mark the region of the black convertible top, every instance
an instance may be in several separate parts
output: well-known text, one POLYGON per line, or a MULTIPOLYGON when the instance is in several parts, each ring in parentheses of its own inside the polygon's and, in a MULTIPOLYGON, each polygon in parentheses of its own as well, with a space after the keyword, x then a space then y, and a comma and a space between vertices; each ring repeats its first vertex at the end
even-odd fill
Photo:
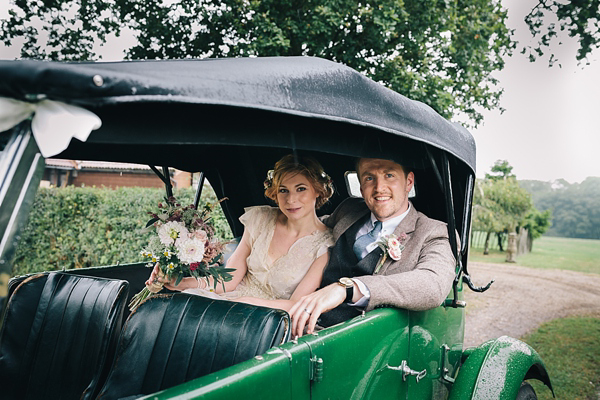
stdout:
MULTIPOLYGON (((276 58, 252 58, 81 63, 65 63, 26 60, 16 61, 0 61, 0 96, 31 101, 47 98, 85 107, 97 113, 103 121, 103 127, 88 140, 97 143, 158 145, 166 139, 183 143, 223 144, 222 134, 206 135, 201 139, 193 137, 204 127, 219 125, 226 128, 234 120, 244 120, 249 134, 226 140, 249 146, 268 146, 259 133, 263 128, 253 125, 253 116, 259 113, 276 122, 284 115, 297 121, 316 120, 322 121, 319 150, 346 155, 369 155, 369 146, 382 151, 388 146, 385 141, 369 145, 366 139, 350 134, 356 130, 377 131, 403 137, 446 151, 475 171, 475 142, 467 130, 446 120, 425 104, 411 100, 382 86, 350 68, 327 60, 309 57, 280 57, 276 58), (162 123, 157 117, 158 112, 171 121, 161 127, 163 132, 174 129, 183 119, 194 117, 198 130, 183 137, 153 133, 151 129, 162 123), (349 137, 339 133, 330 139, 325 138, 322 132, 347 130, 349 137), (343 146, 341 142, 354 142, 354 147, 343 146), (108 136, 99 134, 104 130, 113 132, 108 136), (137 107, 141 103, 145 104, 144 110, 137 107)), ((60 156, 95 159, 93 152, 75 143, 60 156)), ((300 132, 291 138, 281 139, 289 148, 300 147, 305 133, 300 132)), ((194 168, 173 158, 170 165, 189 170, 194 168)), ((115 149, 111 157, 116 161, 125 158, 115 149)), ((315 137, 306 137, 304 148, 309 149, 315 137)), ((138 157, 131 162, 151 162, 143 157, 138 157)))
MULTIPOLYGON (((266 173, 283 154, 307 155, 316 157, 336 184, 336 192, 318 213, 328 214, 350 194, 346 178, 359 157, 383 158, 393 160, 415 171, 416 195, 411 199, 416 208, 432 218, 447 222, 451 233, 455 228, 460 232, 463 260, 465 264, 475 171, 475 142, 467 130, 446 120, 425 104, 411 100, 371 80, 348 67, 326 60, 308 57, 259 58, 73 63, 24 60, 16 61, 0 61, 0 96, 32 102, 47 99, 84 107, 97 115, 102 122, 101 127, 91 133, 85 142, 75 139, 56 158, 126 162, 174 168, 191 172, 203 172, 219 198, 229 198, 221 205, 236 237, 244 229, 238 219, 245 207, 265 203, 263 184, 266 173)), ((21 126, 30 130, 31 122, 25 121, 21 126)), ((54 127, 50 134, 62 133, 54 127)))

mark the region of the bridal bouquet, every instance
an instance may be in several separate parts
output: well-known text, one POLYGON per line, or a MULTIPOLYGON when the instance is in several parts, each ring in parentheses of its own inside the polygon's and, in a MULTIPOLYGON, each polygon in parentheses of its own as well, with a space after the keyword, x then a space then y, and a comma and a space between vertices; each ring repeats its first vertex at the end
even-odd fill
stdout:
MULTIPOLYGON (((181 206, 172 195, 163 203, 158 204, 158 212, 148 212, 152 217, 143 231, 155 231, 156 235, 152 236, 147 246, 141 251, 141 255, 150 261, 148 267, 153 267, 157 262, 160 269, 159 277, 169 280, 175 279, 175 285, 179 284, 185 275, 209 281, 209 277, 213 278, 214 286, 232 279, 230 273, 233 269, 224 267, 221 262, 224 247, 226 243, 219 241, 214 235, 214 230, 211 225, 211 214, 215 205, 208 204, 201 210, 195 209, 193 205, 181 206)), ((162 282, 155 281, 146 287, 132 298, 129 307, 131 311, 135 310, 142 301, 163 289, 162 282)))

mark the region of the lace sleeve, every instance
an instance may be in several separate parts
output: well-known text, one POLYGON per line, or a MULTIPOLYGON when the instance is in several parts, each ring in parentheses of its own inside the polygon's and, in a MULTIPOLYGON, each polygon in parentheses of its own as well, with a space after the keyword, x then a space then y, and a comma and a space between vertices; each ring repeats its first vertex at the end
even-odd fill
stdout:
POLYGON ((319 245, 316 256, 316 258, 318 258, 324 254, 328 252, 329 248, 333 247, 334 243, 333 236, 331 232, 331 229, 328 229, 326 233, 325 235, 324 233, 322 240, 319 245))
POLYGON ((239 218, 240 222, 244 225, 246 231, 249 233, 252 244, 257 237, 264 228, 269 219, 273 212, 273 207, 267 206, 255 206, 245 208, 245 213, 239 218))

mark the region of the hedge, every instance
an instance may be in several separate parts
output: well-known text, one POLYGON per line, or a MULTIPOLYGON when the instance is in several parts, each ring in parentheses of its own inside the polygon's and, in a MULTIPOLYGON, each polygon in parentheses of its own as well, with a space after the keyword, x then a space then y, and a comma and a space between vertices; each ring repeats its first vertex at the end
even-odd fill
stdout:
MULTIPOLYGON (((152 233, 140 233, 150 218, 148 212, 157 210, 157 203, 164 200, 165 189, 131 187, 114 189, 87 187, 68 187, 66 188, 40 188, 37 194, 26 227, 21 235, 13 267, 13 276, 43 271, 121 264, 142 261, 140 253, 152 233)), ((217 207, 213 216, 215 229, 218 235, 224 239, 231 239, 231 232, 221 209, 217 207)), ((194 196, 194 189, 175 190, 174 194, 182 204, 192 204, 194 196)), ((217 200, 211 188, 206 185, 200 203, 213 202, 217 200)))

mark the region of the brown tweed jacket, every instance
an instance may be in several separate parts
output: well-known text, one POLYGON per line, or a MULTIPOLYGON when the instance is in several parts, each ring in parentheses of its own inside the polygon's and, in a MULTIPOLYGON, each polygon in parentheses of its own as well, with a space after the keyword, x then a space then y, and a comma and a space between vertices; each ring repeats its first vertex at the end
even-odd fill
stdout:
MULTIPOLYGON (((450 292, 454 278, 456 262, 450 247, 446 223, 431 219, 419 212, 411 205, 410 211, 394 231, 396 235, 406 234, 401 259, 397 261, 388 258, 376 275, 355 276, 367 286, 371 296, 366 311, 382 305, 387 305, 412 310, 426 310, 439 306, 450 292)), ((363 200, 351 198, 343 202, 324 222, 333 229, 333 235, 336 242, 344 232, 360 219, 370 213, 363 200)))

